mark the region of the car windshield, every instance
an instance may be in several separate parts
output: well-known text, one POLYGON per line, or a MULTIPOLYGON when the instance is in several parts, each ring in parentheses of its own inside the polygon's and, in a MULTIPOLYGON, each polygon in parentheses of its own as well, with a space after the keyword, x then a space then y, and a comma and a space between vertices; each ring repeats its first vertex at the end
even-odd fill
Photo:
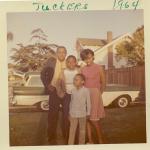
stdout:
POLYGON ((40 78, 40 76, 32 76, 29 81, 28 86, 30 86, 35 87, 35 86, 39 87, 43 86, 43 84, 40 78))

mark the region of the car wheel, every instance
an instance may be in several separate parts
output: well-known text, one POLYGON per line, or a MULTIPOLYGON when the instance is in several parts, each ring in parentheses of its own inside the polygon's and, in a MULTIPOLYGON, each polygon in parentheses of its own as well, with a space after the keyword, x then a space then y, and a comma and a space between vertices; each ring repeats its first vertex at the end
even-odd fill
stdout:
POLYGON ((117 107, 124 108, 128 106, 129 105, 131 100, 130 96, 120 96, 122 97, 118 97, 115 103, 117 107))
POLYGON ((41 101, 40 104, 40 109, 45 111, 49 110, 49 105, 47 100, 43 101, 41 101))

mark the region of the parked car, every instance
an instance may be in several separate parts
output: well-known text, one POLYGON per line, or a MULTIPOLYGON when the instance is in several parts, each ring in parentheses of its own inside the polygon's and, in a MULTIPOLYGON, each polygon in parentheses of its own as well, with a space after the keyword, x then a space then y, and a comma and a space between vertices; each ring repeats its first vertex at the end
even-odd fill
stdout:
POLYGON ((38 72, 29 72, 31 73, 27 73, 24 77, 23 84, 18 86, 13 86, 13 98, 11 102, 14 105, 25 105, 27 106, 36 105, 42 109, 43 110, 47 109, 46 108, 45 104, 48 104, 44 102, 48 100, 48 95, 45 95, 44 92, 44 87, 42 82, 40 78, 40 73, 38 72))
POLYGON ((21 85, 25 76, 25 73, 24 73, 20 71, 19 71, 11 70, 13 71, 9 71, 8 76, 8 80, 10 85, 17 85, 15 86, 20 85, 21 85))
POLYGON ((140 89, 133 87, 126 86, 124 85, 110 84, 108 85, 107 85, 105 90, 102 95, 103 99, 103 102, 104 106, 108 106, 110 105, 118 107, 124 108, 128 106, 137 99, 138 95, 139 95, 140 89))
MULTIPOLYGON (((14 86, 13 89, 13 97, 11 103, 14 105, 28 105, 26 106, 33 105, 37 105, 40 109, 44 110, 48 110, 49 109, 48 102, 49 96, 44 94, 44 87, 40 78, 40 76, 39 72, 35 72, 33 73, 29 73, 25 75, 24 80, 24 84, 21 86, 14 86)), ((114 105, 115 106, 123 108, 127 107, 131 102, 135 101, 136 97, 138 96, 139 90, 132 87, 128 87, 120 85, 107 85, 107 86, 102 96, 103 98, 103 102, 104 106, 114 105)))

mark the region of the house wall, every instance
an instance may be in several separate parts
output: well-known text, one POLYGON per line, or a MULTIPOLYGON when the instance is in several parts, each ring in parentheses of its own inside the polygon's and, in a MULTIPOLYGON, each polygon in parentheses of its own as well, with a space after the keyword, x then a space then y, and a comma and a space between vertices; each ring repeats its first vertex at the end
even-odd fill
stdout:
MULTIPOLYGON (((107 49, 105 50, 101 50, 103 51, 99 50, 99 51, 95 53, 95 58, 94 62, 105 66, 105 69, 108 69, 108 53, 107 49)), ((115 68, 119 68, 126 65, 126 63, 125 59, 122 59, 118 62, 115 57, 116 53, 115 46, 112 47, 113 51, 113 65, 115 68)), ((82 48, 88 48, 94 51, 100 47, 96 46, 85 46, 82 48)))
POLYGON ((108 69, 108 54, 107 50, 102 50, 104 51, 100 51, 97 53, 95 53, 95 58, 94 62, 105 66, 105 69, 108 69))
MULTIPOLYGON (((107 33, 107 40, 108 44, 112 42, 114 44, 110 46, 106 45, 104 47, 94 46, 83 46, 83 48, 88 48, 93 50, 94 52, 95 50, 95 61, 96 63, 101 64, 105 66, 105 69, 117 68, 128 67, 132 67, 127 64, 127 60, 124 58, 120 59, 122 60, 117 61, 116 57, 116 53, 117 53, 115 48, 116 46, 116 45, 125 40, 127 40, 132 36, 128 33, 124 35, 119 37, 112 41, 113 35, 112 37, 112 33, 113 32, 109 31, 107 33)), ((78 45, 79 43, 77 42, 76 48, 79 53, 78 54, 79 57, 80 53, 79 55, 81 47, 82 46, 78 45)), ((80 61, 80 58, 79 59, 80 61)))
MULTIPOLYGON (((105 68, 108 69, 108 54, 107 50, 101 50, 103 51, 96 52, 95 55, 95 62, 99 64, 105 65, 105 68)), ((113 65, 115 68, 128 67, 130 67, 127 65, 127 61, 124 57, 124 60, 123 58, 119 61, 116 60, 116 53, 115 44, 112 48, 113 52, 113 65)))
MULTIPOLYGON (((117 44, 118 44, 124 40, 128 40, 125 38, 123 38, 121 39, 114 44, 113 44, 112 48, 113 56, 113 65, 115 68, 130 67, 132 67, 127 64, 127 60, 124 58, 120 59, 122 60, 117 61, 116 56, 117 52, 115 48, 117 44)), ((108 48, 106 47, 107 48, 102 49, 104 48, 97 50, 99 51, 95 51, 95 62, 98 63, 100 62, 101 64, 105 65, 105 68, 108 69, 108 48)))

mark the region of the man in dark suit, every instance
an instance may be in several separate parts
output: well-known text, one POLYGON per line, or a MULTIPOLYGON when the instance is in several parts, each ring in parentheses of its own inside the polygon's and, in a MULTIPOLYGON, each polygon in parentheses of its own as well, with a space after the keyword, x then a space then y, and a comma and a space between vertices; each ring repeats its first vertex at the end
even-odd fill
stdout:
POLYGON ((57 94, 57 84, 56 84, 59 79, 62 69, 66 68, 65 67, 65 59, 67 52, 66 48, 61 46, 62 47, 58 47, 56 53, 56 58, 53 57, 49 58, 46 64, 42 70, 41 73, 41 79, 43 83, 45 88, 45 91, 48 95, 49 93, 49 104, 48 121, 48 140, 50 144, 56 144, 56 131, 58 118, 58 114, 60 105, 60 99, 57 94))

